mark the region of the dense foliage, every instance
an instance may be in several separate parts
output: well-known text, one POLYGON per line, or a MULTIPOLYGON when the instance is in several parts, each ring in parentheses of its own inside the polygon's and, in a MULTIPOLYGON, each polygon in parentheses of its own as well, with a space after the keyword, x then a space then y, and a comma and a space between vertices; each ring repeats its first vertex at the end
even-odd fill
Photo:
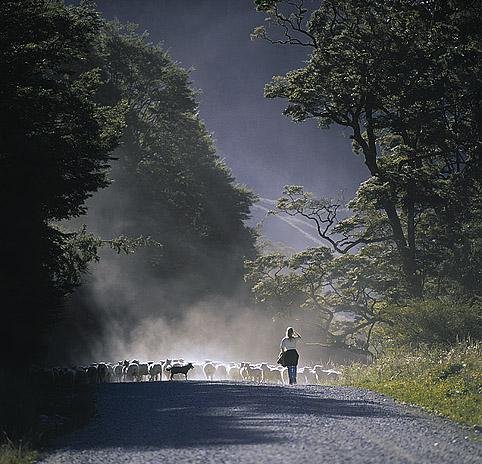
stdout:
POLYGON ((96 224, 105 236, 120 234, 134 235, 148 235, 160 243, 162 247, 138 252, 137 263, 146 262, 150 266, 144 269, 149 276, 175 281, 181 278, 192 282, 183 289, 193 299, 210 292, 222 294, 238 288, 242 279, 244 258, 254 254, 254 234, 242 222, 249 217, 249 209, 254 199, 253 194, 235 182, 227 167, 217 155, 210 135, 199 118, 195 92, 191 88, 188 72, 176 65, 161 48, 150 43, 146 34, 138 34, 133 26, 110 23, 105 30, 105 65, 111 78, 103 90, 105 98, 109 101, 119 96, 127 102, 126 125, 120 144, 114 155, 119 159, 111 171, 112 185, 101 201, 92 203, 92 211, 96 218, 96 224), (113 209, 120 201, 123 206, 113 209))
POLYGON ((378 333, 376 338, 383 340, 385 345, 401 344, 409 346, 432 345, 448 346, 453 345, 463 340, 482 340, 482 313, 480 299, 471 302, 457 301, 450 299, 441 298, 410 302, 405 305, 391 305, 386 307, 386 317, 392 323, 382 325, 376 329, 378 333))
POLYGON ((151 245, 138 257, 154 269, 152 276, 160 282, 170 272, 174 277, 192 271, 200 282, 191 297, 217 290, 213 282, 224 291, 237 287, 242 280, 243 258, 254 254, 254 235, 243 223, 248 216, 254 194, 235 184, 228 169, 217 156, 210 136, 199 118, 195 92, 191 88, 188 73, 173 62, 161 48, 149 43, 146 36, 135 32, 135 27, 103 21, 91 2, 82 2, 77 6, 67 6, 60 0, 11 0, 0 5, 0 57, 3 65, 0 80, 0 122, 2 130, 0 153, 0 175, 3 221, 0 231, 0 281, 2 297, 1 351, 9 353, 8 361, 17 366, 27 365, 42 358, 46 331, 61 311, 65 296, 80 284, 90 261, 99 259, 98 249, 106 243, 118 252, 131 250, 132 246, 151 245), (66 230, 68 221, 87 213, 86 201, 93 193, 112 184, 108 207, 112 212, 98 228, 103 238, 91 235, 84 227, 76 232, 66 230), (120 222, 127 224, 124 228, 115 227, 120 222))
POLYGON ((375 289, 381 290, 389 285, 388 276, 382 281, 377 281, 379 271, 365 254, 336 256, 325 246, 296 253, 289 257, 278 255, 266 255, 246 263, 247 272, 246 278, 253 286, 253 290, 258 301, 266 305, 275 313, 282 317, 288 315, 293 318, 299 308, 308 313, 315 314, 315 323, 318 329, 318 339, 324 343, 348 345, 361 349, 368 348, 373 328, 377 322, 387 321, 385 307, 380 301, 379 295, 375 289), (369 335, 364 340, 357 338, 357 333, 364 328, 369 335), (345 315, 350 315, 348 321, 345 315))
MULTIPOLYGON (((267 13, 267 25, 255 29, 253 36, 273 43, 303 46, 311 51, 306 66, 274 78, 265 88, 267 98, 285 98, 289 103, 284 113, 298 123, 314 117, 322 128, 337 124, 348 129, 355 154, 363 157, 370 178, 362 184, 348 205, 329 199, 317 199, 298 186, 288 186, 277 206, 277 213, 298 216, 312 223, 335 255, 328 254, 326 265, 317 266, 318 279, 323 276, 327 265, 338 267, 347 259, 352 260, 344 276, 356 275, 352 282, 343 285, 360 298, 369 291, 375 311, 362 317, 362 321, 395 323, 403 316, 394 310, 428 298, 433 300, 432 308, 437 307, 439 298, 466 302, 477 314, 470 321, 480 320, 480 305, 472 304, 481 293, 481 154, 482 46, 480 26, 481 1, 382 1, 324 0, 310 13, 302 1, 256 0, 257 9, 267 13)), ((336 288, 320 288, 312 298, 324 306, 324 312, 336 310, 336 306, 326 300, 332 293, 339 295, 336 288)), ((255 288, 258 298, 267 299, 258 292, 264 277, 255 277, 255 288)), ((294 270, 297 275, 306 276, 306 270, 298 265, 294 270)), ((267 272, 276 272, 278 268, 273 265, 267 272)), ((360 311, 354 313, 359 324, 360 311)))
POLYGON ((99 71, 90 64, 90 55, 97 53, 102 22, 96 11, 83 6, 67 8, 57 1, 3 1, 0 7, 0 51, 2 66, 0 81, 0 123, 2 130, 2 143, 0 149, 0 176, 3 222, 0 232, 0 276, 2 299, 2 320, 0 337, 3 350, 9 361, 27 363, 39 354, 40 338, 47 322, 56 314, 63 296, 72 287, 59 272, 66 258, 62 246, 67 237, 52 225, 52 221, 64 220, 85 213, 84 201, 96 190, 108 185, 106 174, 110 155, 120 136, 123 123, 123 112, 117 100, 104 105, 95 99, 102 81, 99 71))

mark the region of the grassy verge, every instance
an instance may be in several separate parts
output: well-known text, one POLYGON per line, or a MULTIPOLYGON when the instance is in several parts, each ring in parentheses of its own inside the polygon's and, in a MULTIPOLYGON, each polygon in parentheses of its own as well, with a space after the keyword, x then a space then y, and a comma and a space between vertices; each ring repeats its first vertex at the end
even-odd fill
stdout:
POLYGON ((369 366, 355 365, 344 368, 343 383, 347 385, 362 387, 388 395, 399 401, 418 405, 430 411, 449 418, 457 422, 473 426, 481 426, 482 410, 482 343, 460 344, 448 349, 421 348, 399 349, 387 353, 373 364, 369 366))
POLYGON ((16 445, 11 442, 8 442, 0 446, 0 464, 32 464, 35 460, 37 456, 36 452, 29 449, 29 447, 21 444, 16 445))

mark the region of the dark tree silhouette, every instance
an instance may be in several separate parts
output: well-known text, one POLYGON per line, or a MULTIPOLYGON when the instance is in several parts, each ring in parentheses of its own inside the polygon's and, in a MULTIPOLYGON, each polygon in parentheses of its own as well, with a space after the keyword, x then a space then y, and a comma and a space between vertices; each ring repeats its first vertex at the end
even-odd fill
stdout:
POLYGON ((1 132, 0 163, 0 181, 2 212, 2 226, 0 230, 0 276, 2 319, 0 335, 2 351, 8 361, 18 366, 28 364, 42 354, 41 339, 47 324, 59 308, 62 297, 69 288, 59 271, 65 258, 62 246, 66 238, 52 223, 82 214, 85 210, 84 202, 94 191, 107 185, 106 172, 111 152, 116 145, 123 123, 123 111, 115 104, 103 105, 96 102, 96 93, 102 81, 100 73, 91 63, 90 56, 98 52, 102 21, 97 12, 88 6, 68 7, 59 1, 3 1, 0 7, 0 55, 2 63, 0 78, 0 122, 1 132))

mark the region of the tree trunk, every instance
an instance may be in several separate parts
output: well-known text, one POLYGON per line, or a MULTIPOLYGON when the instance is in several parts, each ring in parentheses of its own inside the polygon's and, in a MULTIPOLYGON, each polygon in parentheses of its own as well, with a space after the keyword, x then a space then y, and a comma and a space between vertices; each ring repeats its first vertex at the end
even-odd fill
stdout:
POLYGON ((383 207, 386 213, 390 223, 396 245, 401 257, 403 270, 407 281, 409 291, 412 296, 418 298, 422 296, 422 290, 421 279, 417 272, 414 250, 410 249, 405 238, 398 213, 392 201, 388 200, 383 200, 383 207))
MULTIPOLYGON (((400 218, 394 203, 389 197, 382 200, 382 205, 390 224, 398 251, 401 257, 403 269, 411 296, 418 297, 422 297, 422 288, 420 276, 417 274, 417 270, 415 258, 415 234, 414 209, 409 227, 408 236, 408 244, 404 234, 400 218), (413 243, 413 247, 409 244, 413 243)), ((368 96, 366 100, 365 110, 367 135, 368 141, 361 135, 360 127, 358 121, 354 122, 353 127, 354 133, 353 137, 360 145, 364 154, 365 162, 369 170, 371 175, 385 181, 391 182, 383 177, 383 173, 380 172, 377 160, 376 137, 374 128, 371 102, 373 98, 368 96)))

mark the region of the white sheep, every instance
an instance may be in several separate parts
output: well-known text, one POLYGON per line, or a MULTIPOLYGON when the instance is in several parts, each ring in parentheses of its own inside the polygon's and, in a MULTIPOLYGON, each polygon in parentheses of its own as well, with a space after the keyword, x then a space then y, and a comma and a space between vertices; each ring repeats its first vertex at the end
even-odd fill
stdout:
POLYGON ((135 381, 139 379, 139 364, 134 362, 132 362, 126 367, 125 372, 125 377, 126 381, 135 381))
POLYGON ((148 363, 139 363, 138 377, 138 381, 143 381, 149 374, 149 367, 148 363))
POLYGON ((193 364, 193 368, 190 373, 190 378, 194 380, 204 380, 205 376, 203 368, 204 364, 197 362, 193 363, 191 364, 193 364))
POLYGON ((297 383, 300 384, 307 384, 307 380, 305 372, 306 368, 304 367, 298 367, 297 370, 297 383))
POLYGON ((262 381, 265 383, 279 383, 283 384, 282 376, 280 371, 275 367, 268 366, 267 363, 262 363, 260 367, 262 371, 262 381))
POLYGON ((105 363, 101 362, 102 363, 98 363, 97 367, 98 379, 99 383, 103 383, 107 382, 108 370, 107 366, 105 363))
POLYGON ((241 381, 242 379, 240 371, 240 367, 234 364, 228 367, 227 372, 228 378, 233 381, 241 381))
POLYGON ((172 360, 168 359, 167 358, 165 362, 163 362, 163 377, 168 378, 170 375, 170 373, 168 369, 167 369, 171 364, 172 366, 172 360))
POLYGON ((249 375, 249 379, 255 382, 261 382, 262 380, 263 372, 261 368, 252 366, 248 363, 246 363, 246 367, 248 375, 249 375))
POLYGON ((206 379, 209 380, 213 381, 216 370, 215 366, 210 362, 208 362, 204 364, 203 368, 206 379))
POLYGON ((306 383, 311 385, 316 384, 318 383, 316 374, 314 369, 308 366, 305 366, 304 369, 304 374, 306 381, 306 383))
POLYGON ((162 363, 152 363, 149 368, 149 380, 152 381, 161 381, 162 379, 162 363))
MULTIPOLYGON (((137 360, 126 360, 113 364, 104 362, 94 363, 87 367, 78 366, 70 368, 62 367, 54 367, 48 370, 32 369, 32 380, 64 386, 110 382, 135 381, 161 381, 169 367, 182 365, 182 359, 169 360, 164 361, 141 363, 137 360)), ((266 363, 257 364, 245 362, 238 363, 232 362, 227 363, 207 360, 203 362, 192 363, 193 369, 190 377, 198 380, 205 379, 211 381, 215 380, 248 381, 281 384, 288 383, 287 369, 283 367, 270 365, 266 363)), ((321 384, 336 380, 340 377, 341 373, 333 369, 327 369, 319 364, 313 367, 309 366, 299 367, 297 374, 299 383, 306 384, 321 384)))
POLYGON ((107 363, 107 382, 113 382, 114 380, 114 365, 111 363, 107 363))
POLYGON ((289 382, 288 369, 285 367, 281 367, 277 369, 279 369, 281 373, 284 385, 285 384, 289 384, 289 382))
POLYGON ((123 370, 124 366, 122 362, 120 360, 117 365, 114 366, 113 371, 113 377, 114 381, 119 382, 121 382, 123 378, 123 370))
POLYGON ((317 383, 321 384, 328 380, 329 381, 333 381, 339 379, 341 373, 332 369, 325 369, 320 365, 316 365, 313 370, 315 371, 317 383))
POLYGON ((242 362, 241 364, 240 373, 242 380, 246 381, 250 380, 250 374, 248 368, 248 363, 246 362, 242 362))
POLYGON ((216 367, 216 371, 215 373, 216 379, 222 380, 226 380, 227 378, 227 369, 225 365, 223 364, 218 364, 216 367))

